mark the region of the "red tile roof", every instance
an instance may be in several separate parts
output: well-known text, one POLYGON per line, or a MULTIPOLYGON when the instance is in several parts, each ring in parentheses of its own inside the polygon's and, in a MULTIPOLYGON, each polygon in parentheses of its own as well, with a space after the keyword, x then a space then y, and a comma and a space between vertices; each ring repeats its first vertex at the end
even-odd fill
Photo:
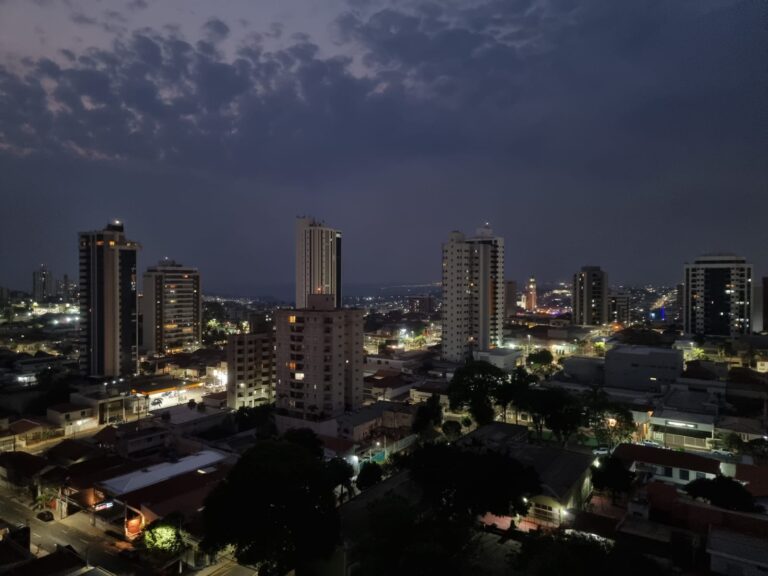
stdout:
POLYGON ((714 474, 719 474, 719 461, 687 452, 678 451, 633 444, 621 444, 613 451, 613 456, 627 463, 637 462, 678 468, 714 474))

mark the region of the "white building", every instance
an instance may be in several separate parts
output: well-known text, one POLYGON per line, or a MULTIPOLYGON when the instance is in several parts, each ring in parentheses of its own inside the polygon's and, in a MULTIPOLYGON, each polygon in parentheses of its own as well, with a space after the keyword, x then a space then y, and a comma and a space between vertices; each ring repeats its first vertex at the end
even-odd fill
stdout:
POLYGON ((258 333, 256 334, 237 334, 229 336, 227 342, 227 406, 232 409, 238 409, 242 407, 252 407, 272 400, 274 391, 275 379, 275 345, 273 333, 258 333))
POLYGON ((504 302, 505 289, 504 274, 504 238, 494 236, 488 224, 477 230, 476 238, 467 238, 460 232, 454 231, 442 248, 442 279, 443 295, 442 318, 442 358, 452 362, 463 362, 475 350, 486 351, 502 345, 502 332, 505 309, 504 302))
POLYGON ((334 303, 337 308, 341 307, 342 298, 341 289, 341 258, 342 236, 340 231, 327 227, 322 223, 308 217, 299 217, 296 222, 296 296, 295 305, 298 310, 308 306, 307 296, 311 294, 334 294, 334 303))
POLYGON ((598 326, 609 322, 608 308, 608 282, 606 273, 596 266, 585 266, 573 276, 573 325, 598 326))
POLYGON ((143 324, 143 345, 149 354, 159 354, 172 353, 195 349, 200 346, 202 337, 202 303, 200 287, 200 274, 196 268, 187 267, 167 259, 150 268, 143 274, 143 297, 142 302, 143 324))
POLYGON ((748 334, 753 330, 751 325, 753 288, 753 267, 742 257, 731 255, 707 255, 696 259, 692 264, 685 264, 685 271, 683 311, 685 333, 708 336, 735 336, 748 334))
POLYGON ((307 308, 278 310, 276 314, 276 404, 280 415, 303 421, 325 421, 360 407, 363 402, 363 362, 365 354, 363 344, 363 310, 335 308, 335 295, 309 294, 307 308))

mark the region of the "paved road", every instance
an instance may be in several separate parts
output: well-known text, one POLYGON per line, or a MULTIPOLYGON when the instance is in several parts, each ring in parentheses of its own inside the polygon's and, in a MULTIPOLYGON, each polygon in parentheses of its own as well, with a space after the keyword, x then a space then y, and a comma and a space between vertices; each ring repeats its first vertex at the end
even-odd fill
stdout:
POLYGON ((0 494, 0 518, 10 523, 17 524, 28 524, 30 528, 33 553, 40 549, 49 552, 55 551, 56 545, 70 545, 79 553, 88 559, 91 564, 101 566, 114 573, 120 575, 130 576, 141 573, 138 567, 127 560, 118 555, 118 549, 115 545, 115 540, 105 535, 101 538, 96 538, 91 534, 86 533, 58 521, 44 522, 37 519, 34 512, 24 505, 12 499, 6 494, 0 494))

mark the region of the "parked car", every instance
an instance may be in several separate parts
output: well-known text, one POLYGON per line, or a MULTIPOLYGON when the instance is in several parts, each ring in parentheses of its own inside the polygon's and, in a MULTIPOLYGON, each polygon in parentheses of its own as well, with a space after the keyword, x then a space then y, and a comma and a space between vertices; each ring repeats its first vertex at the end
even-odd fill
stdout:
POLYGON ((600 445, 598 446, 592 450, 593 455, 600 456, 605 456, 609 455, 611 451, 610 450, 609 446, 605 445, 600 445))
POLYGON ((731 458, 735 455, 731 452, 726 450, 720 449, 714 449, 710 452, 714 455, 726 458, 731 458))
POLYGON ((49 522, 54 520, 54 515, 51 511, 47 510, 46 510, 39 512, 36 516, 38 519, 44 522, 49 522))
POLYGON ((158 406, 163 404, 163 399, 161 398, 156 398, 151 401, 151 405, 154 406, 158 406))
POLYGON ((661 444, 657 442, 649 440, 645 440, 639 443, 641 444, 641 445, 649 447, 662 448, 661 444))

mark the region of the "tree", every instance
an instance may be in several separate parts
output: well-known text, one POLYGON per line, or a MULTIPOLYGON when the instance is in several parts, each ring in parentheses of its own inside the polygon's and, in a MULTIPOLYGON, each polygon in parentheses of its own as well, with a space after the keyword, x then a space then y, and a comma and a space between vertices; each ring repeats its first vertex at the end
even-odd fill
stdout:
POLYGON ((333 492, 322 462, 301 445, 284 440, 269 440, 258 443, 243 455, 224 480, 216 486, 206 500, 202 515, 204 530, 203 548, 210 552, 217 552, 231 544, 238 562, 255 566, 262 576, 282 576, 293 568, 299 570, 316 560, 328 556, 334 549, 339 540, 340 526, 333 492))
POLYGON ((533 366, 538 369, 542 369, 546 367, 550 367, 553 362, 554 358, 551 352, 547 349, 543 349, 538 351, 530 353, 527 357, 527 364, 533 366))
POLYGON ((452 420, 448 420, 443 423, 442 427, 442 431, 448 440, 452 441, 458 439, 461 435, 462 426, 458 421, 452 420))
POLYGON ((143 536, 143 540, 147 550, 151 553, 163 556, 171 557, 180 553, 186 546, 180 527, 181 517, 175 518, 170 516, 153 522, 144 530, 143 536))
POLYGON ((463 523, 444 519, 419 509, 399 495, 392 495, 371 503, 367 509, 366 525, 352 551, 354 565, 353 576, 426 576, 434 574, 445 576, 460 576, 480 573, 477 564, 484 560, 479 556, 471 524, 463 523))
POLYGON ((494 413, 492 401, 495 397, 496 390, 507 381, 507 375, 499 368, 489 363, 480 361, 471 361, 456 371, 448 387, 449 402, 452 410, 468 409, 479 426, 493 421, 494 413))
POLYGON ((419 405, 416 412, 412 426, 412 431, 418 434, 422 434, 433 429, 441 424, 443 417, 442 407, 440 403, 440 396, 433 393, 427 401, 419 405))
POLYGON ((600 459, 597 465, 593 465, 591 468, 592 483, 596 489, 610 492, 613 503, 616 503, 619 494, 625 494, 630 491, 635 475, 625 467, 621 460, 612 457, 600 459))
POLYGON ((565 390, 559 389, 549 389, 542 391, 544 395, 542 403, 545 423, 559 441, 565 446, 570 438, 584 422, 583 406, 580 402, 565 390))
POLYGON ((277 430, 274 418, 274 404, 261 404, 261 405, 250 407, 241 406, 235 413, 235 421, 238 431, 244 431, 253 429, 259 439, 271 438, 277 436, 277 430))
POLYGON ((534 535, 524 540, 520 554, 511 556, 513 573, 531 576, 550 576, 556 574, 567 574, 571 576, 593 576, 605 574, 620 574, 624 576, 644 576, 648 574, 663 574, 667 573, 662 567, 628 547, 624 547, 620 544, 612 545, 608 541, 588 535, 574 534, 569 535, 563 532, 558 532, 553 534, 534 535))
POLYGON ((324 456, 324 447, 322 442, 315 432, 308 428, 297 428, 287 430, 283 435, 284 440, 302 447, 313 457, 321 461, 324 456))
POLYGON ((421 488, 425 499, 437 513, 449 518, 470 520, 488 512, 501 516, 518 513, 526 514, 528 506, 524 497, 537 492, 539 488, 538 478, 534 470, 503 454, 493 451, 477 451, 453 445, 441 444, 424 445, 414 451, 408 463, 412 477, 421 488))
POLYGON ((354 475, 354 469, 351 464, 344 459, 336 457, 325 462, 326 473, 330 483, 334 488, 340 486, 341 488, 339 500, 343 502, 345 494, 345 489, 347 494, 352 493, 352 484, 351 480, 354 475))
POLYGON ((691 497, 705 500, 714 506, 731 510, 746 512, 761 512, 763 508, 755 504, 754 498, 750 492, 738 481, 725 476, 717 476, 713 479, 702 478, 694 480, 686 485, 684 489, 691 497))
POLYGON ((381 466, 375 462, 370 461, 363 464, 357 477, 356 484, 358 489, 364 490, 380 482, 383 477, 383 471, 381 466))

